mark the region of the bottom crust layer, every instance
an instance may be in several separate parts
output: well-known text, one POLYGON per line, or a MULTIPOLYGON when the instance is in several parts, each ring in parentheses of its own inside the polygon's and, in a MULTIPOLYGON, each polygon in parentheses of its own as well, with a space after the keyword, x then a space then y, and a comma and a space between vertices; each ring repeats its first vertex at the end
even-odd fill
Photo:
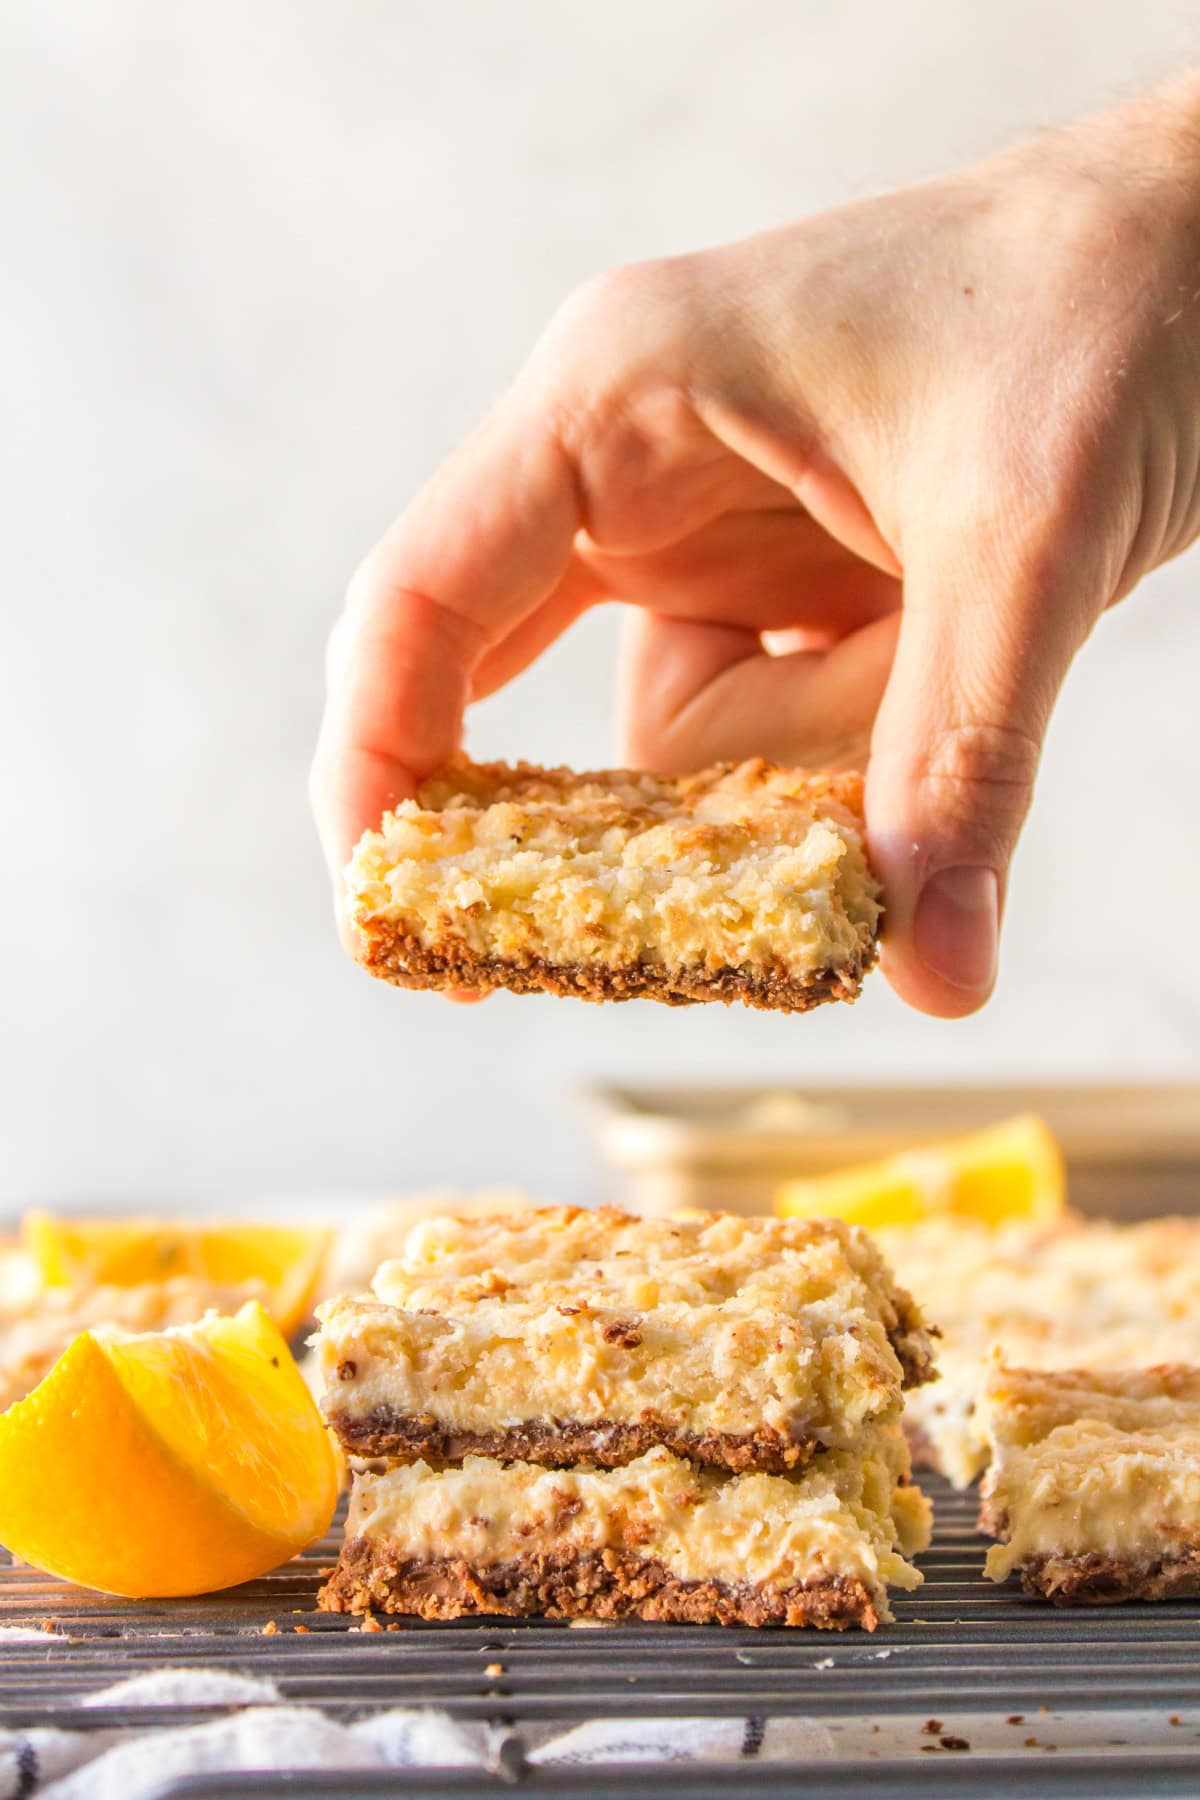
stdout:
POLYGON ((1124 1560, 1093 1552, 1070 1556, 1044 1556, 1028 1560, 1017 1569, 1024 1590, 1060 1605, 1098 1605, 1194 1597, 1200 1594, 1200 1551, 1191 1550, 1180 1555, 1154 1560, 1124 1560))
POLYGON ((672 1622, 874 1629, 880 1617, 875 1601, 860 1581, 842 1576, 777 1589, 715 1581, 682 1581, 658 1561, 609 1550, 569 1558, 529 1554, 501 1564, 475 1566, 462 1559, 410 1559, 398 1545, 360 1536, 346 1541, 335 1573, 319 1594, 320 1607, 333 1612, 366 1613, 375 1610, 441 1621, 478 1614, 672 1622))
POLYGON ((433 948, 384 919, 359 921, 357 958, 371 974, 405 988, 503 990, 519 993, 550 993, 598 1002, 648 999, 676 1006, 708 1001, 739 1002, 761 1009, 802 1012, 828 1001, 854 1001, 875 958, 874 946, 845 971, 821 970, 798 978, 782 968, 730 966, 711 971, 683 967, 668 969, 641 962, 607 966, 593 963, 558 964, 537 957, 519 962, 480 956, 463 943, 448 940, 433 948))
POLYGON ((567 1468, 582 1464, 605 1468, 619 1468, 659 1445, 692 1462, 718 1467, 735 1474, 753 1471, 784 1474, 808 1462, 816 1446, 810 1437, 789 1438, 767 1427, 747 1434, 678 1432, 665 1425, 603 1421, 588 1423, 533 1419, 519 1426, 488 1431, 453 1430, 426 1416, 403 1414, 385 1406, 364 1415, 334 1411, 328 1419, 344 1448, 352 1455, 408 1462, 423 1460, 435 1465, 460 1463, 466 1456, 483 1455, 505 1462, 527 1462, 550 1468, 567 1468))

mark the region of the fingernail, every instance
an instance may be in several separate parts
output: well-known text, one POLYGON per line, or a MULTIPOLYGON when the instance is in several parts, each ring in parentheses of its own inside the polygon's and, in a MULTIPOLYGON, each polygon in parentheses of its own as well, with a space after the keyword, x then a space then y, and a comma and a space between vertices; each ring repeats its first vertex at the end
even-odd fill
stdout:
POLYGON ((997 875, 993 868, 982 866, 958 866, 939 871, 928 880, 918 900, 913 927, 913 943, 917 956, 936 974, 954 987, 973 992, 987 992, 994 984, 997 961, 999 920, 997 875))

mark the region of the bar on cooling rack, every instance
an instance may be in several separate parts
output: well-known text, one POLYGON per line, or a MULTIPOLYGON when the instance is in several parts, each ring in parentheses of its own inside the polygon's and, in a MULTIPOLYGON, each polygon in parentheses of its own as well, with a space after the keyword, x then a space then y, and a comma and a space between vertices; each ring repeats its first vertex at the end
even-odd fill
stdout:
POLYGON ((1124 1372, 993 1370, 980 1409, 992 1459, 982 1490, 981 1526, 1002 1541, 989 1550, 985 1572, 996 1582, 1018 1573, 1026 1590, 1061 1604, 1152 1600, 1200 1594, 1200 1367, 1168 1365, 1124 1372))
POLYGON ((459 1467, 438 1469, 422 1462, 355 1474, 345 1542, 335 1573, 322 1591, 321 1604, 330 1611, 398 1613, 443 1620, 471 1614, 867 1628, 889 1619, 888 1588, 913 1589, 922 1578, 906 1558, 928 1544, 930 1516, 924 1497, 907 1483, 908 1453, 901 1431, 895 1426, 875 1428, 855 1453, 830 1451, 792 1475, 715 1473, 657 1447, 618 1468, 555 1470, 470 1456, 459 1467))
POLYGON ((883 1255, 941 1328, 937 1384, 909 1396, 904 1417, 918 1465, 936 1467, 959 1487, 967 1487, 985 1468, 990 1453, 981 1402, 993 1354, 1010 1368, 1127 1371, 1169 1363, 1200 1364, 1200 1219, 1182 1217, 1154 1219, 1130 1224, 1068 1216, 1049 1224, 1015 1220, 997 1229, 967 1219, 939 1217, 914 1226, 888 1228, 875 1233, 883 1255))
POLYGON ((787 1471, 829 1448, 853 1448, 863 1430, 898 1417, 903 1387, 931 1377, 930 1339, 912 1298, 896 1285, 867 1234, 840 1222, 706 1216, 688 1220, 646 1220, 615 1211, 550 1208, 502 1217, 428 1221, 412 1228, 402 1257, 379 1270, 372 1294, 322 1305, 317 1351, 323 1373, 325 1413, 347 1451, 363 1457, 450 1462, 475 1454, 558 1467, 584 1462, 614 1468, 656 1447, 732 1472, 787 1471))

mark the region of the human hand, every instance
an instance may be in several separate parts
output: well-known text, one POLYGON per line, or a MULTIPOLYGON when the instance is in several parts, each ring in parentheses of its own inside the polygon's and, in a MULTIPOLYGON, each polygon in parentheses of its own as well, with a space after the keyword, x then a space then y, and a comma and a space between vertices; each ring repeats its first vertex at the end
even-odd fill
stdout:
POLYGON ((414 500, 358 569, 330 643, 328 700, 311 784, 319 828, 335 876, 359 835, 457 748, 466 705, 511 679, 590 606, 608 598, 631 606, 621 682, 625 754, 632 765, 673 772, 754 754, 818 768, 866 761, 870 852, 886 891, 885 972, 912 1005, 947 1018, 975 1011, 992 989, 1008 865, 1028 806, 1051 707, 1072 659, 1102 612, 1200 531, 1200 81, 1187 81, 1104 117, 1070 127, 949 177, 703 253, 627 268, 589 283, 565 304, 509 393, 414 500))

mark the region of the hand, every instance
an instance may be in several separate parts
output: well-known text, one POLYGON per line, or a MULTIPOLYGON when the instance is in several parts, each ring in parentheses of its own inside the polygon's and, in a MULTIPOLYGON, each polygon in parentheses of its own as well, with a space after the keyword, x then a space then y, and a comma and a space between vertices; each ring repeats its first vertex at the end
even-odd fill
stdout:
POLYGON ((403 513, 357 571, 329 648, 329 697, 313 774, 314 805, 331 868, 339 873, 357 837, 458 747, 465 707, 513 677, 592 604, 618 599, 631 607, 622 677, 625 758, 634 765, 675 771, 754 754, 812 767, 867 762, 868 838, 887 899, 884 965, 894 988, 917 1008, 949 1018, 975 1011, 992 989, 1007 869, 1029 803, 1048 717, 1069 664, 1102 611, 1200 530, 1200 82, 1188 81, 1102 118, 1065 129, 951 177, 699 254, 631 267, 589 283, 565 304, 509 393, 403 513))

